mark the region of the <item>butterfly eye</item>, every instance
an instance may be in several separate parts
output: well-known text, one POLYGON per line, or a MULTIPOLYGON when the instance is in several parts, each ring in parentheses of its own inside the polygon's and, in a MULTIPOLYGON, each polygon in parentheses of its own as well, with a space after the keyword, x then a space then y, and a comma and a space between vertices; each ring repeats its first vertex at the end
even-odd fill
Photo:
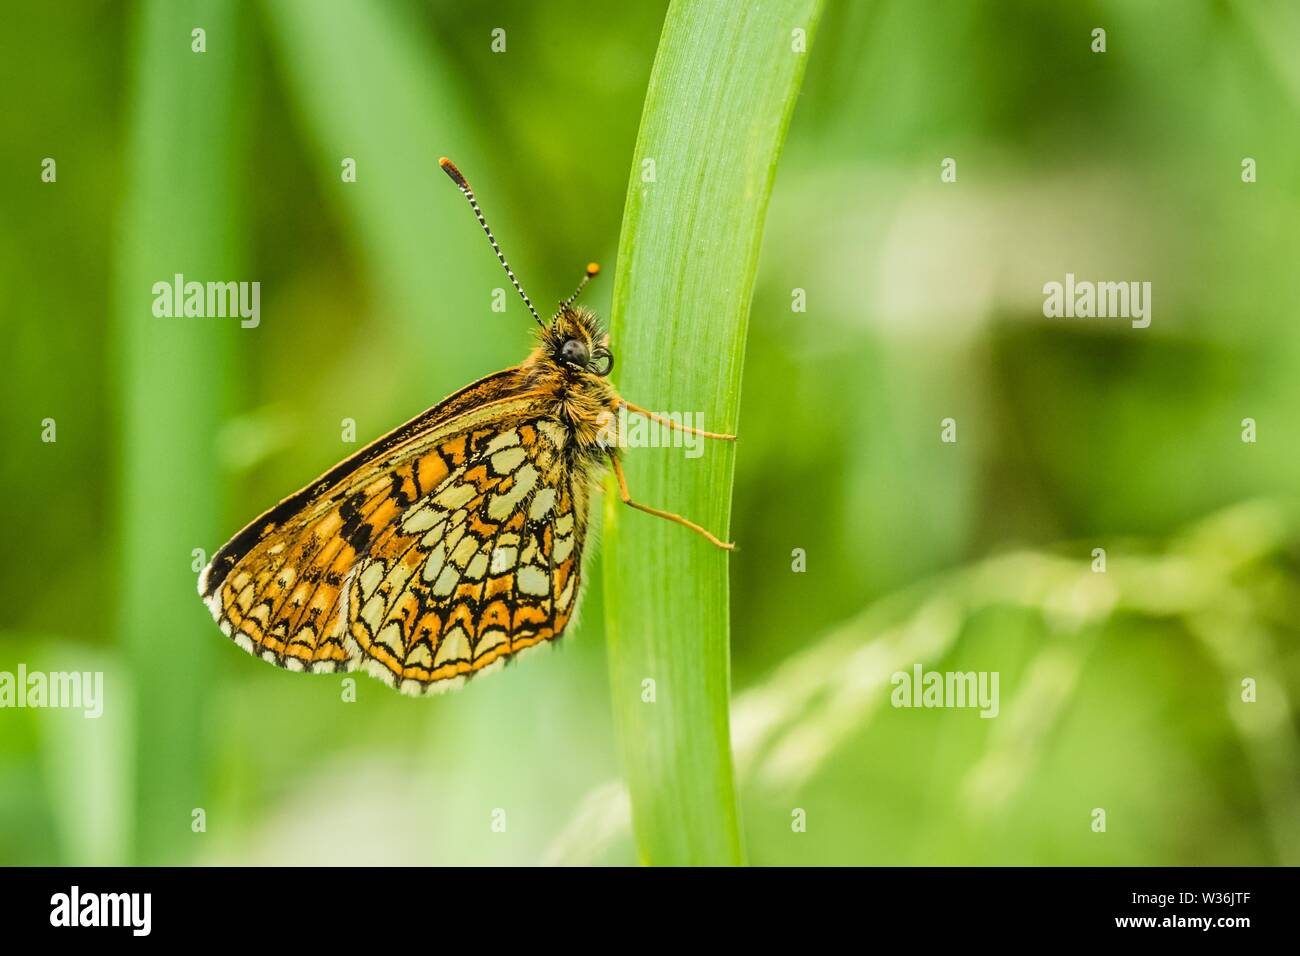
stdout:
POLYGON ((589 360, 589 354, 587 345, 579 339, 569 339, 561 346, 560 357, 565 364, 579 368, 586 368, 589 360))

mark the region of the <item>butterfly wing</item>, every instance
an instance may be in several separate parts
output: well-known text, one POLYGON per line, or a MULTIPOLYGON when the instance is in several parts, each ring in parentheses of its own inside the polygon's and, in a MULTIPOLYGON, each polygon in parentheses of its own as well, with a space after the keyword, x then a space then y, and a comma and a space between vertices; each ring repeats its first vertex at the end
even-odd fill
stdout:
POLYGON ((332 671, 362 668, 409 694, 443 689, 522 650, 561 635, 576 607, 587 514, 587 479, 569 466, 567 429, 549 415, 544 396, 519 389, 508 371, 476 383, 376 442, 255 520, 220 550, 200 578, 200 592, 223 631, 248 652, 293 670, 332 671))
MULTIPOLYGON (((581 553, 587 522, 587 483, 571 468, 565 454, 569 433, 553 418, 524 415, 500 428, 463 434, 466 450, 443 481, 382 531, 344 585, 345 648, 352 649, 370 673, 407 693, 423 693, 459 684, 464 678, 561 634, 575 611, 578 597, 581 553)), ((460 451, 457 438, 451 453, 460 451)))

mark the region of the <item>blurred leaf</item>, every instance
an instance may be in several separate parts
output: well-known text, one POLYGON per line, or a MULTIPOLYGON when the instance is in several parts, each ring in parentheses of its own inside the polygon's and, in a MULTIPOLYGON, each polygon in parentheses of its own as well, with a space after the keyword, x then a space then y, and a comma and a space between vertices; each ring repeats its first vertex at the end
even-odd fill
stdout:
POLYGON ((129 99, 130 145, 117 299, 121 479, 119 568, 122 577, 118 632, 128 648, 137 696, 135 763, 135 845, 138 862, 157 863, 185 858, 192 809, 204 805, 208 739, 203 722, 212 681, 211 666, 220 639, 196 593, 192 551, 200 547, 211 555, 224 530, 219 508, 223 493, 215 436, 234 385, 229 374, 236 336, 256 337, 257 329, 242 329, 238 318, 159 318, 152 315, 153 284, 183 273, 187 281, 244 281, 240 218, 244 194, 239 187, 243 26, 235 2, 148 0, 138 12, 132 52, 136 72, 129 99), (199 23, 206 29, 206 53, 191 51, 191 31, 199 23))
POLYGON ((344 0, 330 4, 328 16, 311 0, 273 0, 264 7, 283 68, 317 147, 315 160, 322 184, 352 224, 357 253, 368 265, 400 345, 385 358, 387 373, 405 381, 443 381, 446 393, 502 365, 500 341, 515 340, 521 356, 529 326, 521 303, 509 299, 516 322, 490 311, 491 288, 505 284, 461 196, 437 167, 439 156, 451 155, 479 188, 486 213, 509 250, 509 210, 496 210, 480 178, 493 164, 491 154, 476 148, 475 125, 462 96, 441 62, 420 39, 420 30, 403 6, 344 0), (356 182, 342 181, 342 162, 350 158, 356 161, 356 182))
POLYGON ((134 706, 130 678, 119 655, 107 655, 101 649, 66 641, 55 644, 46 639, 40 652, 26 654, 27 661, 40 661, 40 667, 50 672, 87 675, 81 685, 85 694, 88 680, 94 683, 100 696, 94 709, 100 712, 91 718, 84 697, 82 709, 51 709, 39 712, 37 723, 41 736, 45 780, 56 822, 64 862, 77 866, 121 866, 130 858, 129 835, 131 784, 134 706), (96 674, 104 675, 100 686, 96 674))

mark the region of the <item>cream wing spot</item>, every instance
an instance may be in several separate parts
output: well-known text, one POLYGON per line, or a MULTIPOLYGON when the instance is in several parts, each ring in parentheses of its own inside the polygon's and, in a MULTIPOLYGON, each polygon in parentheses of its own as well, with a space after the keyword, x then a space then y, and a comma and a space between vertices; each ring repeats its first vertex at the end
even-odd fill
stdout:
POLYGON ((499 546, 492 553, 490 569, 493 574, 503 574, 514 567, 518 557, 518 551, 515 547, 499 546))
POLYGON ((415 534, 427 530, 446 517, 446 511, 427 504, 411 512, 403 519, 401 527, 403 531, 409 534, 415 534))
POLYGON ((465 527, 463 524, 453 528, 447 535, 444 544, 449 552, 455 548, 465 533, 465 527))
POLYGON ((426 582, 434 581, 441 572, 446 556, 446 546, 438 543, 430 552, 426 561, 422 576, 426 582))
POLYGON ((550 592, 550 583, 547 575, 542 569, 532 564, 521 567, 518 571, 516 577, 516 586, 521 592, 536 596, 547 596, 550 592))
POLYGON ((488 507, 488 516, 495 521, 503 521, 511 515, 536 486, 539 476, 537 470, 530 464, 523 464, 515 473, 515 484, 505 493, 491 495, 488 507))
POLYGON ((511 473, 522 464, 527 453, 524 448, 516 446, 496 453, 490 459, 493 470, 499 475, 505 475, 511 473))
POLYGON ((433 593, 438 596, 447 596, 451 594, 459 580, 460 576, 456 568, 452 564, 447 564, 442 571, 432 587, 433 593))
POLYGON ((464 573, 465 577, 470 580, 475 581, 481 580, 486 572, 488 565, 488 556, 486 552, 478 552, 471 560, 464 573))
POLYGON ((376 632, 383 618, 386 605, 381 595, 376 594, 363 605, 360 615, 361 619, 367 626, 372 635, 376 632))
POLYGON ((471 536, 464 536, 451 554, 451 561, 459 568, 464 569, 466 565, 479 547, 479 543, 477 539, 471 536))
POLYGON ((518 431, 514 429, 510 429, 501 433, 493 438, 488 444, 485 450, 486 454, 491 455, 505 448, 520 444, 520 437, 518 431))
POLYGON ((447 527, 447 522, 440 522, 427 532, 421 540, 422 546, 426 548, 434 546, 439 540, 443 538, 447 527))
POLYGON ((559 596, 557 602, 557 607, 562 610, 567 609, 574 595, 576 575, 571 574, 567 582, 565 587, 559 596))
POLYGON ((372 560, 367 562, 360 575, 359 581, 363 597, 368 598, 374 594, 375 590, 383 579, 386 571, 383 561, 379 560, 372 560))
POLYGON ((507 642, 507 637, 504 631, 497 629, 493 629, 483 632, 475 649, 475 658, 479 658, 489 651, 507 642))
POLYGON ((468 639, 465 631, 461 626, 456 626, 446 633, 441 642, 434 662, 435 666, 439 666, 450 661, 463 660, 469 660, 470 656, 468 639))
POLYGON ((379 633, 376 640, 387 648, 396 656, 400 658, 404 654, 402 626, 396 621, 390 621, 379 633))
POLYGON ((556 496, 555 489, 551 487, 542 487, 533 497, 529 510, 529 518, 534 521, 539 521, 547 515, 554 507, 556 496))
POLYGON ((477 490, 472 484, 461 482, 451 485, 442 491, 433 499, 435 504, 447 510, 454 510, 462 507, 475 497, 477 490))

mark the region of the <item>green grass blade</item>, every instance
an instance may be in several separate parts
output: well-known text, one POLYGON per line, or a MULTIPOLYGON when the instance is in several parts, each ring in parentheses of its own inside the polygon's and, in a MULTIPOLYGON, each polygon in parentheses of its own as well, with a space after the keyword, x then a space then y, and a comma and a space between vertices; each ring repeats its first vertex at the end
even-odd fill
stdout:
POLYGON ((237 4, 156 1, 143 4, 134 27, 132 61, 138 64, 130 101, 129 162, 117 284, 119 363, 118 396, 121 439, 120 534, 121 601, 118 623, 136 685, 134 844, 138 863, 165 863, 184 859, 193 808, 205 806, 205 716, 220 637, 195 592, 192 550, 219 544, 221 483, 213 437, 233 386, 228 377, 237 336, 257 335, 234 318, 162 318, 153 316, 153 284, 183 273, 187 281, 255 281, 240 271, 239 131, 242 30, 237 4), (206 52, 192 51, 191 30, 206 29, 206 52))
MULTIPOLYGON (((704 429, 727 432, 736 426, 748 314, 769 194, 821 4, 818 0, 775 0, 761 4, 679 0, 669 8, 646 99, 625 211, 613 297, 612 339, 619 358, 618 385, 630 401, 657 410, 702 412, 704 429)), ((639 856, 650 865, 739 864, 744 858, 729 746, 728 556, 678 525, 626 509, 612 493, 607 501, 605 588, 614 712, 627 775, 639 856), (654 680, 654 702, 647 702, 646 680, 654 680)), ((734 445, 710 442, 701 458, 685 458, 681 450, 631 449, 625 469, 634 500, 681 513, 725 537, 734 465, 734 445)))

